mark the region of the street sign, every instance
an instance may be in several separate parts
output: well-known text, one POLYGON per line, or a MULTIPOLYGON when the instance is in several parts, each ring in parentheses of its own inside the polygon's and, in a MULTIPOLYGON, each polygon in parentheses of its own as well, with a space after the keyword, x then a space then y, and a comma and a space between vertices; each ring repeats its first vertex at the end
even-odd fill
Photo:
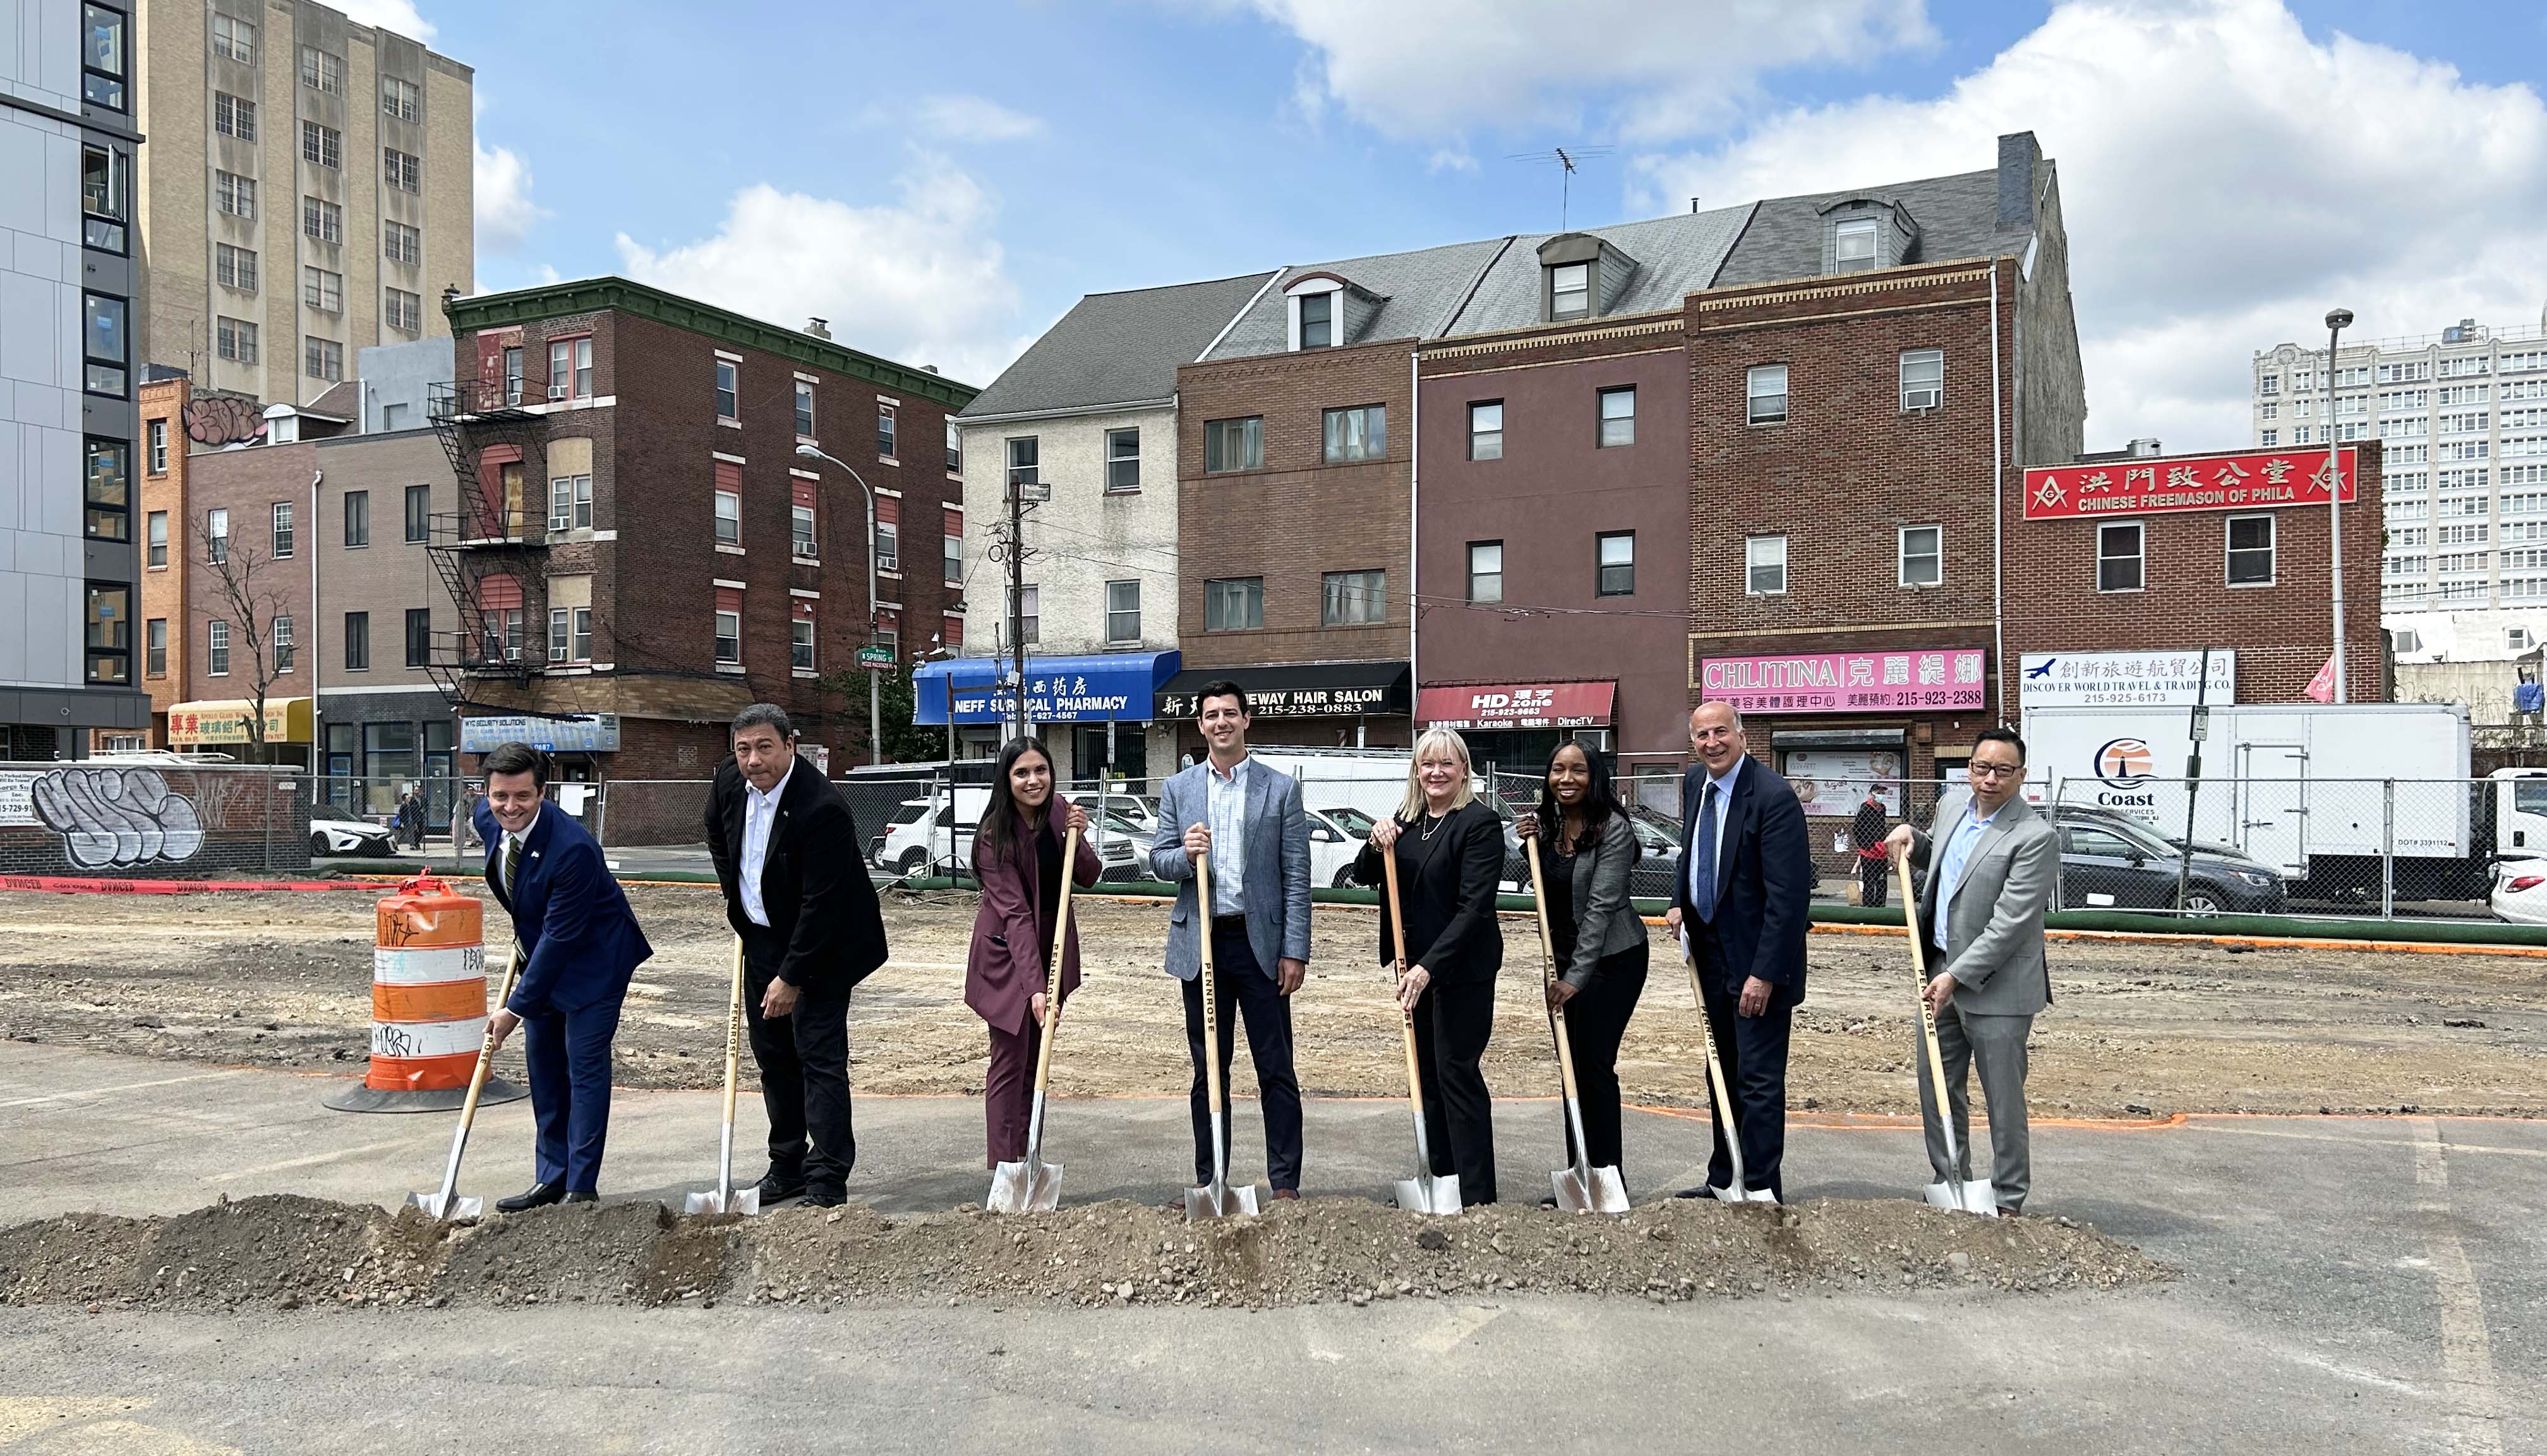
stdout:
POLYGON ((2198 742, 2205 740, 2207 736, 2209 710, 2207 706, 2196 706, 2190 717, 2190 736, 2193 741, 2198 742))
POLYGON ((858 648, 856 655, 857 667, 873 671, 890 671, 896 666, 894 650, 880 645, 869 645, 858 648))

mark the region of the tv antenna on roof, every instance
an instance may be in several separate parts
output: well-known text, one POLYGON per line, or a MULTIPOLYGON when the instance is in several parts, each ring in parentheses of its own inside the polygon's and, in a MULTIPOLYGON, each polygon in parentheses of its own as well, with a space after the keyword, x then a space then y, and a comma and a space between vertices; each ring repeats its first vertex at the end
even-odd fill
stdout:
POLYGON ((1607 146, 1575 146, 1507 155, 1506 159, 1558 165, 1560 169, 1560 228, 1567 226, 1570 210, 1570 179, 1582 162, 1612 155, 1614 148, 1607 146))

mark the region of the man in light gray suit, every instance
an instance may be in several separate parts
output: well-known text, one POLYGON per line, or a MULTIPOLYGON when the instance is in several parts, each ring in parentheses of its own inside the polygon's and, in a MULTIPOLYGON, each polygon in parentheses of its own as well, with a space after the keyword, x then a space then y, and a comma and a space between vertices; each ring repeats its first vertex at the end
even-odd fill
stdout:
POLYGON ((1159 879, 1181 885, 1167 943, 1167 971, 1184 983, 1186 1021, 1194 1071, 1190 1096, 1197 1184, 1213 1180, 1213 1160, 1200 966, 1200 935, 1210 933, 1217 990, 1218 1056, 1225 1122, 1228 1112, 1228 1072, 1235 1046, 1229 1029, 1243 1016, 1259 1086, 1267 1140, 1268 1175, 1275 1199, 1297 1198, 1302 1156, 1302 1116, 1294 1068, 1289 996, 1302 985, 1310 952, 1310 850, 1301 792, 1296 779, 1249 757, 1245 736, 1251 717, 1246 694, 1233 681, 1206 683, 1197 698, 1197 725, 1208 746, 1208 757, 1170 778, 1161 795, 1151 865, 1159 879), (1207 852, 1214 903, 1197 908, 1192 855, 1207 852))
MULTIPOLYGON (((2060 870, 2058 833, 2052 821, 2021 799, 2026 746, 2010 728, 1992 728, 1977 734, 1969 766, 1970 802, 1941 825, 1942 841, 1901 824, 1885 841, 1896 859, 1905 853, 1923 879, 1914 933, 1922 936, 1932 977, 1923 993, 1934 1012, 1962 1167, 1949 1167, 1929 1077, 1918 1076, 1929 1157, 1940 1181, 1971 1180, 1967 1069, 1976 1067, 1985 1098, 1993 1148, 1991 1180, 2001 1215, 2019 1215, 2030 1188, 2030 1148, 2024 1088, 2031 1022, 2051 1000, 2043 924, 2060 870)), ((1913 1048, 1914 1067, 1924 1067, 1925 1047, 1913 1048)))

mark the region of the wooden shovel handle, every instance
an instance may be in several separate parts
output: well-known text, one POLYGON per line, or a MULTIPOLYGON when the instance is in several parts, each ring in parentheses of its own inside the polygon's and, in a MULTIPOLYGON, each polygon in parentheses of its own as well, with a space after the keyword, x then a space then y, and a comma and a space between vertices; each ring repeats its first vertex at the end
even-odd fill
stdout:
MULTIPOLYGON (((1543 992, 1551 992, 1556 981, 1551 935, 1537 834, 1523 839, 1531 875, 1542 968, 1543 992)), ((1577 1096, 1576 1077, 1570 1054, 1570 1046, 1561 1012, 1551 1003, 1547 1011, 1558 1060, 1562 1092, 1570 1099, 1577 1096)))
POLYGON ((742 936, 735 936, 731 959, 731 982, 723 1102, 723 1120, 729 1127, 734 1120, 737 1102, 742 1029, 745 1021, 746 958, 742 936))
MULTIPOLYGON (((465 1099, 460 1122, 460 1134, 464 1137, 472 1125, 485 1083, 488 1079, 495 1051, 494 1032, 490 1023, 485 1035, 465 1099)), ((516 939, 508 950, 505 972, 500 983, 495 1005, 499 1010, 505 1005, 516 983, 521 959, 520 944, 516 939)))
POLYGON ((1926 1066, 1932 1085, 1933 1096, 1950 1159, 1956 1155, 1947 1084, 1942 1063, 1942 1054, 1933 1011, 1925 992, 1930 979, 1920 927, 1916 890, 1906 854, 1895 862, 1895 870, 1902 892, 1906 933, 1914 972, 1926 1066))
POLYGON ((1080 829, 1073 827, 1067 832, 1064 850, 1064 870, 1057 911, 1051 961, 1047 969, 1046 1011, 1041 1031, 1035 1089, 1039 1094, 1047 1089, 1056 1032, 1061 1010, 1063 974, 1066 967, 1065 954, 1070 941, 1072 895, 1075 883, 1076 852, 1080 841, 1080 829))
MULTIPOLYGON (((1394 944, 1393 984, 1402 984, 1408 968, 1404 921, 1400 899, 1397 868, 1393 846, 1382 851, 1385 891, 1394 944)), ((1401 1007, 1403 1048, 1411 1104, 1419 1121, 1424 1114, 1416 1034, 1412 1010, 1401 1007)))

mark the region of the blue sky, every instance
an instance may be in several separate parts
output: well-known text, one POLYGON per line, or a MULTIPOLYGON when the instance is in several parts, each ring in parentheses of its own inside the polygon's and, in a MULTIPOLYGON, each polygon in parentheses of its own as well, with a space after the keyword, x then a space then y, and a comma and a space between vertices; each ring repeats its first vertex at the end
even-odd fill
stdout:
POLYGON ((2429 333, 2463 315, 2536 329, 2547 295, 2546 6, 2462 0, 2072 0, 2060 6, 1871 0, 1663 5, 1617 0, 1162 0, 893 6, 358 0, 349 11, 412 32, 478 70, 482 289, 622 271, 789 323, 822 312, 844 340, 982 383, 1081 295, 1555 225, 1557 174, 1505 155, 1566 143, 1611 146, 1575 179, 1572 220, 1596 223, 1786 193, 1989 166, 1997 130, 2031 128, 2062 166, 2096 445, 2153 433, 2182 449, 2242 442, 2248 353, 2306 333, 2330 302, 2355 307, 2369 335, 2429 333))

